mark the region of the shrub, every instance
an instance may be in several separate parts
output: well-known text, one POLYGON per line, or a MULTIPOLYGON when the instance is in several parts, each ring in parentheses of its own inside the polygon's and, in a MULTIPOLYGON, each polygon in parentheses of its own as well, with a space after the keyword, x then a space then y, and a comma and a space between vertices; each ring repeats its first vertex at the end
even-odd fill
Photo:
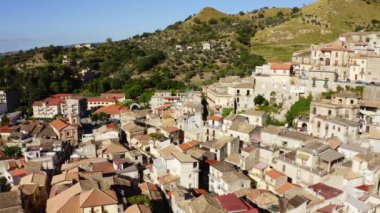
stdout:
POLYGON ((233 108, 223 108, 222 112, 222 116, 225 117, 227 117, 233 110, 233 108))
POLYGON ((262 105, 265 100, 265 98, 261 95, 260 94, 258 95, 254 98, 254 101, 255 105, 262 105))

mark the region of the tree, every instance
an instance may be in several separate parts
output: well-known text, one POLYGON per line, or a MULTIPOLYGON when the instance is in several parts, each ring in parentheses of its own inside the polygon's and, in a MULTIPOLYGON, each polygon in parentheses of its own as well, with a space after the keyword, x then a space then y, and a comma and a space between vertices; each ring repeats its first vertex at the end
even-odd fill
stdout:
POLYGON ((225 117, 227 117, 233 110, 233 108, 223 108, 222 112, 222 116, 225 117))
POLYGON ((5 115, 4 114, 1 118, 0 126, 4 126, 8 125, 10 121, 8 117, 5 115))
POLYGON ((293 7, 292 9, 292 13, 297 13, 301 10, 297 7, 293 7))
POLYGON ((136 195, 131 197, 130 197, 127 199, 129 203, 134 204, 143 204, 148 207, 150 208, 152 205, 151 201, 147 195, 136 195))
POLYGON ((194 19, 193 17, 193 22, 197 24, 201 24, 201 20, 197 17, 195 17, 194 19))
POLYGON ((277 17, 283 17, 284 15, 285 14, 281 11, 280 10, 277 14, 277 17))
POLYGON ((135 84, 130 87, 126 88, 125 91, 126 98, 133 99, 135 99, 144 92, 142 85, 138 84, 135 84))
POLYGON ((108 43, 112 43, 113 39, 112 41, 112 38, 107 38, 106 41, 108 43))
POLYGON ((295 118, 300 115, 305 115, 309 114, 310 110, 311 100, 312 102, 312 96, 310 95, 306 98, 302 97, 290 107, 290 109, 286 115, 286 120, 289 125, 292 125, 295 118))
POLYGON ((3 147, 3 151, 6 156, 12 158, 18 158, 22 156, 22 154, 21 147, 17 146, 9 146, 6 145, 3 147))
POLYGON ((201 103, 203 107, 202 116, 203 121, 206 121, 209 113, 208 110, 208 103, 206 98, 203 94, 202 97, 201 103))
POLYGON ((265 100, 266 100, 263 96, 259 94, 260 95, 257 95, 254 99, 255 106, 256 105, 262 105, 265 100))
POLYGON ((59 93, 60 91, 60 86, 58 82, 51 82, 50 86, 50 90, 54 93, 59 93))
POLYGON ((214 18, 212 18, 207 22, 211 25, 214 25, 218 23, 218 20, 214 18))
POLYGON ((156 133, 151 133, 149 134, 150 138, 154 139, 152 140, 157 140, 163 138, 164 136, 164 134, 159 132, 154 132, 156 133))

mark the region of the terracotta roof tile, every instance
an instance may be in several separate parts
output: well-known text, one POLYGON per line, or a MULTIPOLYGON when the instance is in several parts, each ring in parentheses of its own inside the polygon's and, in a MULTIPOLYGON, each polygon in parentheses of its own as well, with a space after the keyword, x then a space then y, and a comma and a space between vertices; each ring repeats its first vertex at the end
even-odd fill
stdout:
POLYGON ((95 172, 103 172, 101 173, 106 174, 115 173, 115 170, 112 163, 105 161, 107 162, 103 162, 93 163, 92 166, 92 171, 95 172))
POLYGON ((289 69, 293 66, 292 65, 291 63, 287 63, 273 62, 274 63, 270 63, 270 68, 274 70, 291 70, 289 69))
POLYGON ((300 188, 298 186, 291 183, 286 182, 286 183, 283 184, 276 188, 275 191, 280 195, 291 191, 295 189, 296 189, 300 188))
POLYGON ((321 183, 319 183, 309 186, 309 188, 316 192, 325 198, 326 200, 329 199, 334 198, 344 192, 341 190, 325 184, 320 182, 321 183))
POLYGON ((248 210, 248 206, 233 193, 229 194, 217 196, 217 199, 220 203, 223 208, 228 212, 239 212, 246 211, 248 210))
POLYGON ((189 141, 189 142, 178 145, 178 146, 182 151, 186 151, 197 146, 198 144, 199 146, 199 141, 193 140, 191 141, 189 141))
POLYGON ((59 118, 57 118, 57 119, 51 122, 50 125, 50 126, 59 131, 67 127, 68 126, 72 126, 69 123, 59 118))
POLYGON ((219 121, 223 120, 223 117, 219 115, 214 115, 208 118, 210 119, 208 120, 219 121))
POLYGON ((286 177, 286 175, 282 174, 284 173, 279 172, 276 170, 273 169, 269 171, 265 174, 274 179, 277 179, 281 177, 286 177))
POLYGON ((125 213, 149 213, 153 212, 149 208, 144 205, 140 204, 135 204, 127 208, 124 212, 125 213))
POLYGON ((101 113, 103 113, 111 115, 119 114, 123 111, 127 111, 130 110, 126 107, 119 105, 114 104, 114 105, 105 106, 95 111, 94 114, 101 113))
POLYGON ((81 208, 110 205, 117 204, 118 202, 117 197, 115 192, 111 190, 105 190, 93 189, 88 191, 87 191, 80 194, 79 199, 79 204, 81 208))
POLYGON ((23 169, 16 169, 9 172, 12 177, 16 177, 23 176, 27 175, 27 174, 26 170, 22 168, 23 169))

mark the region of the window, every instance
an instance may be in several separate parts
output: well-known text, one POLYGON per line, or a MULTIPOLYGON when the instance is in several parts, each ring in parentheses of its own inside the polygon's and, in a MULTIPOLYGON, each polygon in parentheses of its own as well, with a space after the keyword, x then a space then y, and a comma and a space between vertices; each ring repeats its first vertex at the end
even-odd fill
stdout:
POLYGON ((353 104, 354 104, 354 100, 351 100, 350 103, 353 104))
POLYGON ((328 110, 328 115, 331 115, 332 114, 331 110, 328 110))
POLYGON ((321 124, 321 122, 319 120, 317 123, 317 128, 320 128, 321 124))
POLYGON ((312 112, 314 114, 316 114, 316 107, 313 107, 312 112))
POLYGON ((316 78, 313 78, 312 81, 312 86, 315 87, 316 87, 316 78))
POLYGON ((193 164, 193 168, 197 168, 197 163, 195 161, 193 164))
POLYGON ((324 88, 328 88, 328 78, 325 78, 324 83, 324 88))
POLYGON ((286 168, 286 166, 284 164, 282 167, 282 171, 285 172, 286 168))
POLYGON ((287 146, 287 141, 283 141, 282 144, 283 146, 287 146))
POLYGON ((340 127, 338 127, 338 132, 340 132, 340 127))
POLYGON ((240 90, 237 90, 237 94, 240 94, 240 90))

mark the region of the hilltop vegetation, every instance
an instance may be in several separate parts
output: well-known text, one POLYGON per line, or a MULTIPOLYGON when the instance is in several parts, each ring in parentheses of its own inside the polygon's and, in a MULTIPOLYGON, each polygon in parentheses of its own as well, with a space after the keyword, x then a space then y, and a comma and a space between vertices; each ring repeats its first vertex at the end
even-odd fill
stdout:
POLYGON ((257 33, 252 40, 253 52, 264 56, 269 59, 290 60, 291 52, 309 47, 310 44, 326 43, 332 41, 338 37, 340 33, 351 31, 373 31, 380 30, 380 0, 319 0, 316 2, 301 8, 299 12, 286 22, 272 28, 268 28, 257 33))

